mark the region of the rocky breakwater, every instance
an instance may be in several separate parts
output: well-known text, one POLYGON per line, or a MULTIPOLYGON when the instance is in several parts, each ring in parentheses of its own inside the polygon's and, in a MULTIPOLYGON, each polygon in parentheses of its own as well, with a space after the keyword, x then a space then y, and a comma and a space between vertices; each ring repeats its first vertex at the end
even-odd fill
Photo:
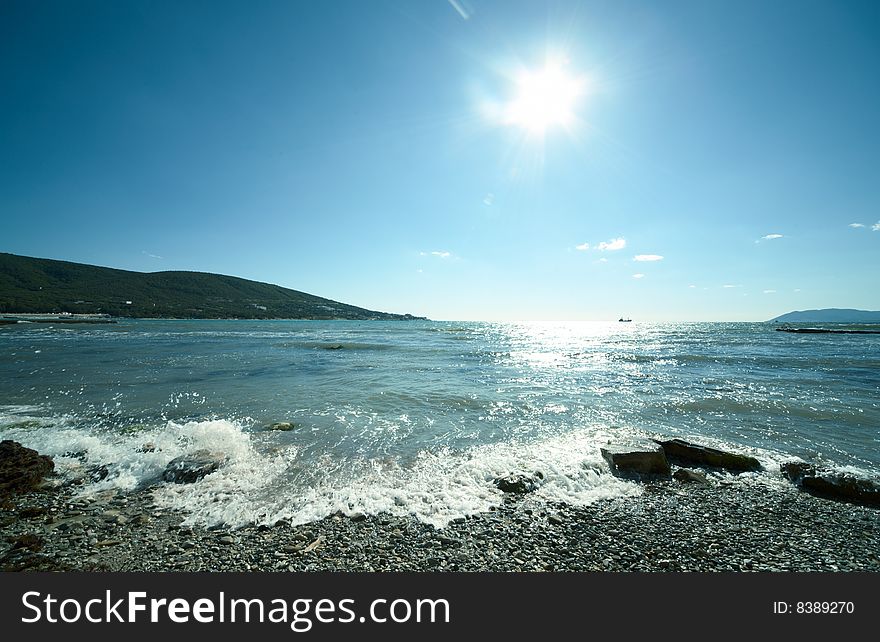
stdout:
POLYGON ((701 466, 726 470, 734 473, 747 472, 756 472, 762 469, 760 462, 752 456, 726 451, 677 439, 655 441, 662 449, 669 461, 686 466, 701 466))
POLYGON ((663 450, 660 446, 647 440, 615 444, 609 444, 600 448, 600 452, 613 473, 625 477, 634 477, 638 479, 658 477, 668 478, 672 469, 663 450))
POLYGON ((836 471, 826 468, 817 467, 802 461, 785 462, 781 467, 782 474, 799 488, 813 495, 828 499, 872 506, 880 506, 880 485, 872 480, 857 477, 849 473, 836 471))

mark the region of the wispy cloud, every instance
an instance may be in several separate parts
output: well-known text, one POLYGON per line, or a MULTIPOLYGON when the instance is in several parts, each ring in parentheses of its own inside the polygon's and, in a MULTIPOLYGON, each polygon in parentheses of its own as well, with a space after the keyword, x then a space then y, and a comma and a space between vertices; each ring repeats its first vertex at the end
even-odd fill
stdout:
POLYGON ((726 289, 736 288, 740 287, 739 285, 729 284, 724 284, 722 287, 726 289))
POLYGON ((878 221, 878 222, 872 225, 872 231, 880 231, 880 221, 878 221))
POLYGON ((664 257, 662 255, 650 254, 642 254, 634 256, 633 260, 639 262, 651 262, 663 260, 664 257))
POLYGON ((467 20, 471 17, 473 11, 465 0, 448 0, 449 3, 461 17, 462 19, 467 20))
POLYGON ((494 202, 494 197, 495 199, 494 193, 489 192, 484 198, 482 202, 487 206, 492 206, 494 202))
POLYGON ((637 273, 632 275, 632 278, 637 279, 641 279, 645 277, 645 274, 639 273, 637 273))
POLYGON ((596 260, 595 263, 607 263, 608 261, 608 259, 604 257, 603 257, 596 260))
POLYGON ((766 294, 772 294, 778 292, 774 289, 766 289, 768 290, 763 290, 763 293, 766 294))
POLYGON ((866 226, 864 224, 860 223, 852 223, 848 225, 851 228, 865 228, 866 226))
POLYGON ((626 240, 621 237, 605 242, 601 242, 595 247, 601 251, 616 251, 624 249, 626 246, 626 240))
POLYGON ((151 258, 162 260, 164 257, 150 253, 146 251, 142 251, 142 254, 151 258))
POLYGON ((687 287, 690 289, 696 289, 697 286, 692 284, 687 287))
POLYGON ((579 251, 585 251, 589 249, 589 244, 587 243, 583 243, 581 244, 576 246, 575 249, 579 251))
POLYGON ((785 237, 783 234, 776 233, 772 233, 766 235, 755 241, 755 243, 759 243, 763 241, 770 241, 785 237))
POLYGON ((447 251, 433 251, 430 253, 432 256, 436 256, 443 259, 449 258, 451 255, 451 253, 447 251))

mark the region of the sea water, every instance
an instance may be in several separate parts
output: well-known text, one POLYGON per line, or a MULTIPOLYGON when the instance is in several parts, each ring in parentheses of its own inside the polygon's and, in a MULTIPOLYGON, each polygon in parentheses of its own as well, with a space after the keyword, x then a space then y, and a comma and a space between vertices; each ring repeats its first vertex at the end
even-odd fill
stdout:
POLYGON ((779 463, 794 457, 876 478, 880 472, 880 335, 788 335, 762 323, 550 323, 542 324, 354 321, 122 320, 115 325, 0 325, 0 435, 53 456, 60 474, 71 476, 103 466, 107 477, 83 484, 80 493, 151 486, 160 505, 182 509, 193 524, 307 522, 338 512, 411 514, 439 527, 461 516, 487 511, 502 499, 492 480, 509 472, 543 473, 535 500, 580 504, 641 493, 640 485, 612 476, 598 449, 604 444, 637 437, 679 437, 752 454, 761 459, 768 482, 778 477, 779 463), (170 459, 204 448, 225 453, 227 464, 195 484, 163 484, 161 474, 170 459), (266 430, 275 422, 292 422, 292 431, 266 430))

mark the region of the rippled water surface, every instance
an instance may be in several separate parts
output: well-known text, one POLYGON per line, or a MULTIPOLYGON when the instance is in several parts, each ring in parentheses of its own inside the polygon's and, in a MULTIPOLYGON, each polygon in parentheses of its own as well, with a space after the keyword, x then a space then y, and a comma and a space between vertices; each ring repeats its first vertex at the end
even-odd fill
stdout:
POLYGON ((636 485, 611 477, 597 450, 606 441, 633 436, 683 436, 754 452, 770 470, 782 459, 796 457, 876 475, 880 469, 880 335, 800 335, 776 332, 767 324, 646 324, 642 323, 514 324, 430 322, 192 321, 137 320, 97 326, 0 326, 0 438, 13 438, 55 456, 60 469, 72 474, 79 468, 106 464, 111 475, 83 491, 115 485, 130 488, 155 481, 170 458, 205 446, 228 454, 228 465, 195 485, 159 485, 156 499, 191 511, 193 521, 238 523, 286 518, 303 523, 336 510, 410 512, 438 526, 455 517, 485 510, 500 499, 491 479, 512 470, 541 470, 545 477, 538 498, 579 503, 640 492, 636 485), (296 424, 291 432, 266 431, 264 426, 281 420, 296 424))

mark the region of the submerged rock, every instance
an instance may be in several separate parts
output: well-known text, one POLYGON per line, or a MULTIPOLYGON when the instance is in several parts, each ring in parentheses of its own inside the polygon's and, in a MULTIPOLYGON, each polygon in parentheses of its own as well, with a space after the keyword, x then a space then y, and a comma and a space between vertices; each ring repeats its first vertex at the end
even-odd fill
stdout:
POLYGON ((761 470, 761 465, 757 459, 747 455, 732 453, 714 448, 691 443, 680 439, 674 439, 665 441, 655 440, 662 448, 666 456, 670 461, 687 465, 698 465, 724 469, 734 472, 748 472, 761 470))
POLYGON ((0 499, 5 499, 13 495, 33 490, 39 487, 45 477, 51 474, 54 470, 54 462, 50 457, 40 454, 35 450, 24 447, 20 443, 10 440, 3 440, 0 444, 0 499))
POLYGON ((613 473, 628 475, 670 476, 670 466, 662 448, 659 445, 646 441, 636 443, 609 445, 600 448, 601 455, 608 463, 613 473))
POLYGON ((498 489, 505 493, 520 494, 525 494, 533 491, 537 489, 539 485, 539 480, 543 479, 543 473, 537 472, 533 475, 511 473, 503 477, 495 478, 494 483, 498 489))
POLYGON ((226 457, 223 453, 202 449, 189 454, 178 457, 169 462, 162 476, 165 481, 175 483, 193 483, 218 469, 226 461, 226 457))
POLYGON ((297 424, 293 422, 276 422, 266 426, 266 430, 277 431, 290 431, 296 428, 297 424))
POLYGON ((782 474, 803 490, 816 496, 835 500, 876 506, 880 506, 880 487, 875 481, 856 477, 850 474, 826 469, 819 469, 805 462, 797 461, 785 462, 781 467, 782 474))

